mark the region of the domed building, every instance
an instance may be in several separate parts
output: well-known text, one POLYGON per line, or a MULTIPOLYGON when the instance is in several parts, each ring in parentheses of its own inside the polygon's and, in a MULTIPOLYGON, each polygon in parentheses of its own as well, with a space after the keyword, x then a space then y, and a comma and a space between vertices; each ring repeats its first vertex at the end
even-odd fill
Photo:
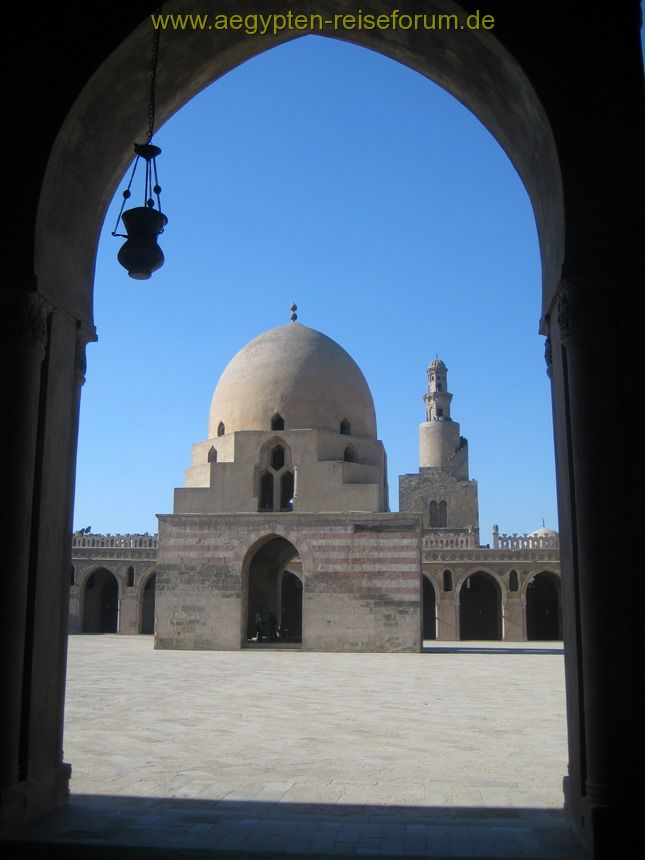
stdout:
POLYGON ((373 398, 362 372, 345 350, 324 334, 294 321, 257 336, 232 359, 217 383, 209 411, 208 438, 194 445, 183 488, 175 490, 173 515, 161 515, 157 567, 155 645, 161 648, 236 648, 266 639, 318 650, 419 650, 421 642, 419 595, 421 521, 416 515, 389 514, 385 450, 377 435, 373 398))
POLYGON ((275 646, 320 650, 419 651, 423 640, 551 640, 561 638, 559 534, 543 526, 526 535, 506 535, 493 525, 492 546, 480 544, 477 482, 469 477, 468 444, 453 416, 446 364, 437 357, 428 365, 424 420, 419 426, 419 470, 399 477, 399 513, 389 512, 386 455, 377 433, 374 404, 367 381, 351 356, 331 338, 294 320, 256 336, 233 357, 217 382, 210 405, 207 439, 194 444, 183 487, 175 490, 173 514, 159 516, 159 537, 74 535, 70 630, 131 633, 154 631, 156 648, 205 649, 275 646))

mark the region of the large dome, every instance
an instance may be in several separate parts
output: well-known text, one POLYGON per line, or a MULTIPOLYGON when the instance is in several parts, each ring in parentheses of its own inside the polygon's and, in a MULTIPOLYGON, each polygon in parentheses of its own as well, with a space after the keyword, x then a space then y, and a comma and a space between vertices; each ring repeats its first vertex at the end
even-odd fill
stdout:
POLYGON ((376 423, 374 406, 370 390, 360 368, 346 351, 334 341, 322 333, 296 322, 292 322, 265 332, 254 339, 235 355, 222 374, 213 395, 209 417, 209 438, 226 433, 247 430, 271 430, 273 418, 278 415, 284 419, 284 429, 323 429, 340 432, 341 422, 349 422, 348 432, 352 435, 376 438, 376 423))

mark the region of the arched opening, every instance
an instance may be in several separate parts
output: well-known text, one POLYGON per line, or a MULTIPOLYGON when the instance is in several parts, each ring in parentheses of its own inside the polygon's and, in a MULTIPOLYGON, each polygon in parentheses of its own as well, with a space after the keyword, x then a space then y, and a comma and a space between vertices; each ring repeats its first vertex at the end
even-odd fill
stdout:
POLYGON ((269 512, 273 510, 273 489, 274 483, 273 474, 267 470, 261 475, 260 482, 259 512, 269 512))
POLYGON ((297 642, 302 640, 302 619, 303 581, 289 567, 295 568, 300 565, 297 550, 291 542, 281 537, 270 537, 254 552, 248 564, 248 578, 246 582, 246 609, 244 615, 243 641, 253 641, 260 643, 269 641, 276 642, 284 641, 297 642))
POLYGON ((217 451, 214 446, 211 446, 211 447, 208 454, 208 462, 210 463, 217 462, 217 451))
POLYGON ((560 578, 551 572, 544 571, 535 575, 529 583, 526 592, 526 605, 527 639, 532 640, 562 640, 562 617, 560 597, 560 578))
POLYGON ((435 588, 429 577, 422 575, 423 591, 422 619, 423 627, 423 640, 436 640, 436 599, 435 588))
POLYGON ((127 572, 127 587, 133 587, 135 583, 135 574, 133 566, 129 566, 127 572))
POLYGON ((340 426, 340 433, 343 435, 351 435, 351 425, 348 419, 345 418, 341 421, 340 426))
POLYGON ((281 475, 280 498, 280 508, 281 512, 288 512, 293 510, 294 492, 294 474, 290 471, 286 471, 281 475))
POLYGON ((517 571, 513 569, 509 574, 509 592, 517 592, 519 589, 519 579, 517 571))
POLYGON ((355 448, 352 446, 347 446, 344 451, 344 462, 356 462, 357 457, 355 448))
POLYGON ((155 601, 156 579, 156 573, 153 573, 147 580, 143 591, 141 615, 141 634, 154 634, 155 616, 155 601))
POLYGON ((92 573, 85 582, 83 593, 82 633, 116 633, 118 625, 118 583, 115 576, 108 569, 100 568, 92 573))
POLYGON ((443 500, 439 502, 438 511, 438 526, 444 528, 447 526, 447 501, 443 500))
POLYGON ((429 523, 430 527, 438 527, 438 507, 436 501, 432 500, 429 504, 429 523))
POLYGON ((278 412, 272 417, 271 424, 271 430, 285 430, 285 424, 284 419, 278 412))
POLYGON ((223 422, 218 423, 217 436, 219 437, 225 435, 225 426, 223 422))
POLYGON ((285 451, 281 444, 272 449, 271 454, 271 466, 275 471, 279 471, 284 466, 285 462, 285 451))
POLYGON ((480 571, 469 575, 461 587, 459 595, 460 604, 459 608, 460 640, 502 640, 501 592, 497 583, 490 574, 480 571))
POLYGON ((453 589, 453 578, 451 570, 447 569, 443 571, 443 588, 444 592, 451 592, 453 589))

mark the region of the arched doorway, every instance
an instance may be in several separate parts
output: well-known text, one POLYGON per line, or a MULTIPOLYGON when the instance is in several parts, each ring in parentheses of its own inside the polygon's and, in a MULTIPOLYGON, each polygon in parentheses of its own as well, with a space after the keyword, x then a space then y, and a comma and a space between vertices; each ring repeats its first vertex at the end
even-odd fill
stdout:
POLYGON ((422 576, 423 601, 422 608, 423 640, 432 640, 436 639, 436 595, 434 587, 431 581, 427 576, 422 576))
POLYGON ((141 620, 141 634, 154 634, 155 610, 155 599, 156 573, 153 573, 147 580, 144 587, 142 599, 141 620))
POLYGON ((459 615, 461 640, 500 640, 502 636, 501 609, 501 594, 499 586, 490 574, 480 571, 469 575, 462 585, 459 597, 460 602, 459 615))
POLYGON ((303 576, 295 572, 301 565, 296 547, 286 538, 271 536, 262 541, 249 560, 246 587, 246 608, 243 621, 243 641, 268 642, 302 642, 303 576))
POLYGON ((114 575, 108 569, 100 568, 92 573, 85 582, 83 593, 82 633, 116 633, 118 628, 118 583, 114 575))
POLYGON ((526 592, 526 606, 527 636, 528 640, 562 640, 562 628, 560 594, 560 579, 555 573, 544 571, 535 575, 529 583, 526 592))

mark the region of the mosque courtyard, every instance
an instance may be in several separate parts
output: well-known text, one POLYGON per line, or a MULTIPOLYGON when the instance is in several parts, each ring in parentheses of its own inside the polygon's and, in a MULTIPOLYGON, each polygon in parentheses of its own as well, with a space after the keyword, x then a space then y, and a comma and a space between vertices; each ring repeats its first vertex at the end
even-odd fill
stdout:
POLYGON ((563 652, 561 643, 427 642, 422 654, 313 653, 296 650, 154 651, 151 636, 79 635, 69 639, 64 759, 72 764, 72 804, 18 835, 34 847, 41 838, 86 849, 84 856, 119 857, 232 856, 379 856, 569 858, 579 856, 562 814, 562 779, 567 769, 563 652), (92 846, 114 847, 114 853, 87 854, 92 846))

